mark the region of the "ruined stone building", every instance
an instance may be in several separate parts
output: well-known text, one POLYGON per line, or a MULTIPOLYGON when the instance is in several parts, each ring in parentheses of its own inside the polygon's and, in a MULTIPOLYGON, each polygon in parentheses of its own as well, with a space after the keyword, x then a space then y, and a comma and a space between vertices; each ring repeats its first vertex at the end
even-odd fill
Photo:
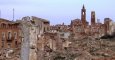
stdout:
MULTIPOLYGON (((38 30, 39 34, 44 34, 42 33, 46 32, 50 30, 50 22, 48 20, 40 18, 33 16, 30 17, 28 16, 22 18, 23 21, 22 22, 25 21, 28 23, 30 22, 36 24, 39 29, 38 28, 39 32, 38 30)), ((22 20, 20 20, 16 21, 21 23, 20 21, 22 20)))
POLYGON ((109 18, 105 18, 104 20, 104 24, 100 23, 101 22, 96 22, 96 18, 95 11, 91 11, 91 18, 90 22, 91 20, 91 24, 90 26, 88 21, 87 23, 86 16, 86 10, 84 4, 81 10, 81 19, 76 19, 72 20, 70 25, 71 27, 71 29, 75 36, 78 36, 83 35, 81 36, 85 35, 90 36, 94 36, 96 38, 103 36, 109 33, 109 25, 112 20, 109 18))
POLYGON ((66 25, 63 23, 61 24, 51 25, 50 28, 50 32, 65 32, 70 31, 70 25, 66 25))
MULTIPOLYGON (((87 28, 89 24, 86 19, 86 10, 84 4, 81 10, 81 19, 76 19, 72 20, 70 25, 71 27, 71 29, 70 29, 74 35, 75 36, 79 36, 83 35, 81 36, 85 35, 86 31, 88 31, 87 28)), ((88 27, 88 29, 89 29, 89 28, 88 27)))
POLYGON ((50 31, 53 32, 58 32, 58 27, 54 25, 53 25, 51 26, 50 27, 50 31))
POLYGON ((50 26, 50 32, 55 33, 57 33, 58 34, 60 39, 62 41, 62 45, 64 43, 65 44, 69 37, 70 37, 71 33, 70 25, 65 25, 63 22, 62 24, 58 24, 56 25, 50 26))
POLYGON ((71 23, 71 28, 74 34, 75 33, 81 34, 85 33, 84 28, 82 24, 82 21, 79 19, 74 19, 76 20, 72 20, 71 23))
POLYGON ((21 20, 17 20, 17 21, 20 25, 19 26, 21 29, 22 30, 21 35, 22 44, 21 45, 21 60, 36 60, 37 58, 37 52, 38 48, 37 47, 39 46, 37 46, 39 42, 39 41, 42 37, 43 34, 49 31, 50 27, 49 24, 50 26, 50 22, 48 20, 40 18, 34 16, 28 17, 30 16, 25 16, 27 17, 23 17, 21 20))
POLYGON ((109 33, 111 36, 114 32, 115 34, 115 22, 111 21, 109 25, 109 33))
POLYGON ((12 48, 17 48, 20 43, 21 43, 20 32, 20 28, 18 26, 20 25, 18 23, 4 19, 0 18, 0 49, 5 49, 10 48, 14 49, 12 48))
POLYGON ((54 33, 50 32, 52 33, 48 32, 46 34, 45 32, 42 39, 38 41, 38 45, 39 49, 45 50, 44 49, 46 48, 43 48, 46 46, 53 50, 54 51, 59 50, 57 49, 62 49, 58 46, 62 44, 59 44, 62 42, 58 42, 61 40, 59 40, 60 38, 58 33, 54 33), (44 47, 40 47, 42 44, 44 47), (41 42, 40 43, 40 41, 41 41, 41 42))
MULTIPOLYGON (((55 36, 53 37, 57 36, 62 43, 63 40, 67 40, 70 36, 71 34, 70 25, 65 25, 63 22, 62 24, 58 24, 56 25, 50 26, 50 32, 44 34, 44 35, 47 34, 45 35, 49 34, 51 34, 47 36, 55 36)), ((61 47, 60 46, 60 48, 61 48, 61 47)))
POLYGON ((104 20, 105 30, 105 34, 108 34, 109 32, 109 27, 111 21, 113 21, 109 18, 105 18, 104 20))

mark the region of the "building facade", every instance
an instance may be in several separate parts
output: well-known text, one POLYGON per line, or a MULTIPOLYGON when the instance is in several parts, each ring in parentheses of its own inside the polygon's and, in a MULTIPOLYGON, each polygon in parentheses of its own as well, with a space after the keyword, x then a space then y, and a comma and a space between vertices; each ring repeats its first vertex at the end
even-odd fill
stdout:
POLYGON ((0 49, 5 48, 3 49, 10 48, 17 48, 21 42, 20 37, 20 28, 18 27, 19 25, 19 23, 15 23, 15 22, 4 19, 1 18, 0 21, 0 49))

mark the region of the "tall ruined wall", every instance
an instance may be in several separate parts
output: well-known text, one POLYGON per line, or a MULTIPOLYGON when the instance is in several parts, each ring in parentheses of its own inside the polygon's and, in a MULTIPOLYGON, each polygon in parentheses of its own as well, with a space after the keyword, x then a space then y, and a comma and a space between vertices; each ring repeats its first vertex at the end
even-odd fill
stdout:
POLYGON ((42 19, 35 17, 31 16, 33 17, 26 16, 28 17, 23 17, 22 20, 17 21, 20 23, 20 27, 22 31, 22 37, 21 52, 21 60, 38 60, 37 57, 37 43, 39 36, 40 38, 43 33, 44 33, 43 29, 44 31, 44 24, 42 20, 42 19))
POLYGON ((36 54, 37 50, 37 28, 34 24, 30 24, 32 25, 30 28, 30 47, 29 60, 37 60, 37 52, 36 54))
POLYGON ((21 60, 29 60, 29 41, 30 43, 29 38, 29 32, 28 34, 29 30, 29 27, 28 26, 30 25, 26 24, 28 22, 23 22, 25 21, 21 22, 20 21, 21 25, 20 26, 22 31, 22 35, 20 36, 22 36, 21 49, 21 60))
POLYGON ((21 60, 37 60, 37 55, 35 51, 36 51, 37 41, 37 35, 38 37, 36 30, 37 32, 37 27, 33 24, 30 22, 24 21, 22 22, 21 23, 21 27, 23 35, 21 36, 23 36, 22 40, 21 53, 21 60), (26 23, 26 24, 25 25, 25 23, 26 23), (34 57, 33 58, 33 56, 34 56, 34 57))
POLYGON ((109 34, 112 35, 115 31, 115 22, 110 22, 109 27, 109 34))

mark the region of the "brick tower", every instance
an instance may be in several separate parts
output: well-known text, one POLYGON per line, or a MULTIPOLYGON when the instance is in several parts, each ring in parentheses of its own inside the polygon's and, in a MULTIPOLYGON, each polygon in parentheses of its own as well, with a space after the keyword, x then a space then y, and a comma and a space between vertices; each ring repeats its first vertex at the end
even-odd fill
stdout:
POLYGON ((94 26, 95 24, 95 11, 92 11, 91 14, 91 26, 94 26))
POLYGON ((86 26, 86 10, 84 6, 84 4, 81 10, 81 19, 84 29, 86 26))

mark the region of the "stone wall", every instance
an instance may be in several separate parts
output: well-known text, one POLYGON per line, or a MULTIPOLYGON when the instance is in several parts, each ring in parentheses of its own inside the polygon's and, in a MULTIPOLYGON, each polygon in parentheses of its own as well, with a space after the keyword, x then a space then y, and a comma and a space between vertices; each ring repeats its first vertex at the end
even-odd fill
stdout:
POLYGON ((23 17, 22 20, 20 20, 16 21, 20 23, 20 27, 22 31, 22 38, 21 53, 21 60, 37 60, 37 52, 38 48, 37 50, 37 44, 38 46, 37 41, 39 40, 39 36, 40 38, 41 36, 44 32, 45 24, 44 26, 44 21, 41 21, 45 19, 43 19, 32 16, 33 17, 26 16, 28 17, 23 17))

